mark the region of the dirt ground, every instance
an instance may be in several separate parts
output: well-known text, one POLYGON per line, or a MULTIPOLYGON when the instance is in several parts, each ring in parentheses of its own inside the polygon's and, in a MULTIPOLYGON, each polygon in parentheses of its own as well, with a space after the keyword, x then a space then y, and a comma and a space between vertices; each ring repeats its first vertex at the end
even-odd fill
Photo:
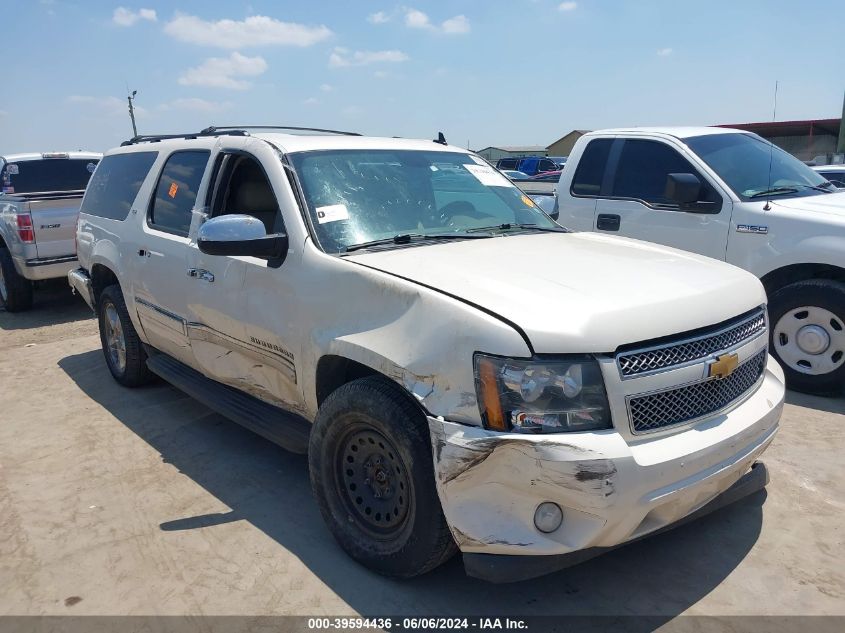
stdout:
POLYGON ((668 620, 678 614, 845 614, 845 485, 845 400, 816 398, 789 393, 780 433, 765 458, 773 479, 768 489, 703 519, 651 540, 639 542, 558 574, 519 584, 496 587, 465 577, 458 557, 430 575, 411 581, 386 580, 357 566, 335 545, 311 497, 305 458, 289 454, 219 416, 164 383, 133 391, 120 387, 110 377, 101 355, 95 322, 85 304, 61 285, 37 295, 36 309, 24 315, 0 314, 0 614, 298 614, 302 615, 379 614, 487 614, 492 615, 645 614, 668 620))

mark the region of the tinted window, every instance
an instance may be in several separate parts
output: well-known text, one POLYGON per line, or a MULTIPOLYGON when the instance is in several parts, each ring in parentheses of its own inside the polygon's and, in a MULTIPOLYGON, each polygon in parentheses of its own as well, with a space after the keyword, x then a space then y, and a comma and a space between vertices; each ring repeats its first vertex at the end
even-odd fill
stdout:
POLYGON ((660 142, 645 140, 626 140, 622 150, 614 179, 612 195, 616 197, 632 198, 654 204, 677 204, 665 196, 667 178, 670 173, 695 173, 694 169, 687 160, 671 147, 660 142))
POLYGON ((157 152, 136 152, 107 156, 101 161, 89 183, 82 204, 82 212, 93 215, 118 220, 125 220, 142 184, 157 156, 157 152))
POLYGON ((829 181, 834 183, 838 187, 845 187, 845 170, 840 172, 820 172, 823 177, 829 181))
POLYGON ((540 160, 539 170, 540 172, 553 171, 557 170, 558 168, 557 164, 550 160, 540 160))
POLYGON ((80 191, 85 189, 99 159, 50 159, 23 161, 6 165, 3 169, 1 181, 4 193, 17 194, 43 192, 80 191))
POLYGON ((578 164, 571 188, 572 193, 576 195, 600 195, 601 186, 610 149, 614 139, 597 139, 589 142, 578 164))
POLYGON ((516 169, 517 165, 519 161, 516 159, 509 158, 511 159, 501 159, 497 166, 500 169, 516 169))
POLYGON ((168 158, 161 173, 149 215, 150 224, 161 230, 183 234, 187 234, 191 223, 191 215, 196 201, 198 189, 210 155, 210 151, 181 151, 173 154, 168 158))

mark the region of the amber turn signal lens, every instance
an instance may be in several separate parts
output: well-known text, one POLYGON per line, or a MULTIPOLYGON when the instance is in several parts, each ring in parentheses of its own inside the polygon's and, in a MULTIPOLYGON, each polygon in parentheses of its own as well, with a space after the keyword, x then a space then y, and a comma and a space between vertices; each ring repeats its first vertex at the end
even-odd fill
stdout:
POLYGON ((480 358, 477 365, 481 399, 487 427, 493 430, 507 431, 508 427, 503 413, 496 374, 497 367, 490 359, 480 358))

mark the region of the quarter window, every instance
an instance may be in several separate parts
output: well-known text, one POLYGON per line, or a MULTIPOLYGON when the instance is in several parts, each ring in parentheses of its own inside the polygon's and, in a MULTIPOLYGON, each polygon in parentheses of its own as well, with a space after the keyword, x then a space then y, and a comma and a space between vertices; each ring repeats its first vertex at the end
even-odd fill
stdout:
POLYGON ((164 231, 187 235, 191 221, 191 214, 196 202, 197 192, 210 155, 210 151, 181 151, 173 154, 168 158, 161 173, 153 202, 149 214, 149 223, 156 228, 164 231))
POLYGON ((571 190, 574 195, 597 196, 601 193, 601 187, 613 139, 595 139, 588 143, 579 161, 572 183, 571 190))
POLYGON ((99 164, 87 187, 81 207, 82 213, 120 221, 125 220, 143 183, 159 152, 135 152, 106 156, 99 164))

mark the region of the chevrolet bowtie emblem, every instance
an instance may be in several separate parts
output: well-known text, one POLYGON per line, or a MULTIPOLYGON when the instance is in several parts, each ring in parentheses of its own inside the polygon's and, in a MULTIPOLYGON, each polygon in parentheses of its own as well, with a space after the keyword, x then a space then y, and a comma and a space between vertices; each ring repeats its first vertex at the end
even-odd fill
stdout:
POLYGON ((731 375, 737 367, 739 363, 737 353, 733 353, 731 354, 725 354, 717 358, 709 364, 709 377, 715 377, 721 379, 725 378, 731 375))

